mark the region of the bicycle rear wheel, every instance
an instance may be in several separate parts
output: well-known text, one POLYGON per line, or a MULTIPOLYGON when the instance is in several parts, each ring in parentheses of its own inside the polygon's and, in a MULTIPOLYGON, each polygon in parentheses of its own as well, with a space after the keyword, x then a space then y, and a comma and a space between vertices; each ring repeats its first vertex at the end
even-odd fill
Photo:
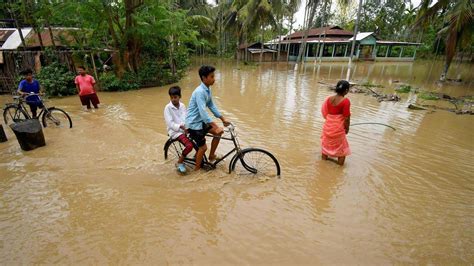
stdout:
MULTIPOLYGON (((165 160, 177 161, 180 157, 185 149, 185 145, 180 142, 179 140, 175 139, 174 140, 170 139, 166 142, 166 143, 164 147, 164 156, 165 160)), ((195 165, 194 159, 189 158, 185 158, 185 159, 184 163, 190 165, 195 165)))
POLYGON ((58 108, 52 107, 46 110, 42 117, 42 122, 44 127, 59 128, 72 128, 72 121, 69 115, 63 110, 58 108))
POLYGON ((280 176, 280 166, 276 158, 269 152, 265 150, 256 148, 249 148, 241 151, 240 155, 238 154, 231 160, 230 167, 230 171, 235 171, 239 175, 248 175, 258 177, 276 177, 280 176))
POLYGON ((6 125, 8 125, 26 120, 29 116, 28 115, 23 109, 19 109, 17 105, 12 105, 5 108, 3 114, 4 121, 6 125))

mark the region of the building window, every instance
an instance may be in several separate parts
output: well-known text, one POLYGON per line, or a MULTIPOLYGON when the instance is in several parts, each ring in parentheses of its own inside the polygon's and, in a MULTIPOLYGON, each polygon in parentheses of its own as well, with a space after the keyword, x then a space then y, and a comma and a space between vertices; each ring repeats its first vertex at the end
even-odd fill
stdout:
POLYGON ((386 45, 378 45, 377 48, 377 52, 376 56, 379 57, 385 57, 388 49, 388 46, 386 45))
POLYGON ((334 56, 337 57, 344 57, 345 55, 346 50, 347 46, 346 44, 337 44, 335 45, 335 49, 334 56))

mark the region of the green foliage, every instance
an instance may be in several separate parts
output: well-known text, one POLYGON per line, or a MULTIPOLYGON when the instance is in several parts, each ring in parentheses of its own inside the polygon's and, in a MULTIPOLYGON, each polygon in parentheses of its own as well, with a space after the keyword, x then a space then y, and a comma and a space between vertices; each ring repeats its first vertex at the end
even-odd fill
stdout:
POLYGON ((440 98, 440 97, 432 93, 428 92, 422 92, 417 96, 421 99, 426 100, 439 100, 440 98))
POLYGON ((100 77, 100 86, 102 91, 123 91, 134 90, 139 88, 140 84, 135 81, 136 79, 135 75, 131 73, 127 72, 122 79, 119 79, 114 73, 110 72, 106 73, 103 73, 100 77))
POLYGON ((399 93, 408 93, 413 90, 417 90, 416 89, 409 85, 402 85, 394 90, 399 93))
POLYGON ((74 82, 75 74, 67 69, 65 66, 56 62, 54 62, 46 66, 44 66, 36 77, 47 94, 51 96, 63 96, 72 95, 76 94, 76 90, 74 82))
POLYGON ((360 85, 360 86, 369 87, 383 87, 382 85, 378 84, 374 84, 369 81, 367 81, 361 84, 360 85))

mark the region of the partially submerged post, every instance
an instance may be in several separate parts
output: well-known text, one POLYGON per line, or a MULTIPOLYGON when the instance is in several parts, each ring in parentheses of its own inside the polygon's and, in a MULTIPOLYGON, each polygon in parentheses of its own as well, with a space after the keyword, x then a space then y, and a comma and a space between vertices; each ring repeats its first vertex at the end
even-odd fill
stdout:
POLYGON ((6 136, 5 132, 3 128, 3 125, 0 124, 0 142, 6 142, 8 140, 6 136))
POLYGON ((27 119, 27 120, 12 124, 10 126, 15 134, 22 150, 29 151, 46 145, 40 122, 36 119, 27 119))

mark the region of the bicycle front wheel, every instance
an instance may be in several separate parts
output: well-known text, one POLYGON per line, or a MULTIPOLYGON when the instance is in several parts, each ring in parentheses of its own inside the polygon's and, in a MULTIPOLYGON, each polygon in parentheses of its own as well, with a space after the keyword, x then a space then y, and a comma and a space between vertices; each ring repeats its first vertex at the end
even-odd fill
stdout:
POLYGON ((59 128, 72 128, 72 121, 69 115, 63 110, 58 108, 52 107, 46 110, 42 117, 42 122, 44 127, 59 128))
POLYGON ((6 125, 8 125, 26 120, 29 117, 27 113, 22 109, 21 109, 17 106, 12 105, 5 108, 3 114, 4 121, 6 125))
POLYGON ((241 151, 240 155, 238 154, 231 160, 230 167, 230 171, 234 171, 240 175, 249 175, 259 177, 276 177, 280 176, 280 166, 276 158, 269 152, 265 150, 256 148, 249 148, 241 151))

